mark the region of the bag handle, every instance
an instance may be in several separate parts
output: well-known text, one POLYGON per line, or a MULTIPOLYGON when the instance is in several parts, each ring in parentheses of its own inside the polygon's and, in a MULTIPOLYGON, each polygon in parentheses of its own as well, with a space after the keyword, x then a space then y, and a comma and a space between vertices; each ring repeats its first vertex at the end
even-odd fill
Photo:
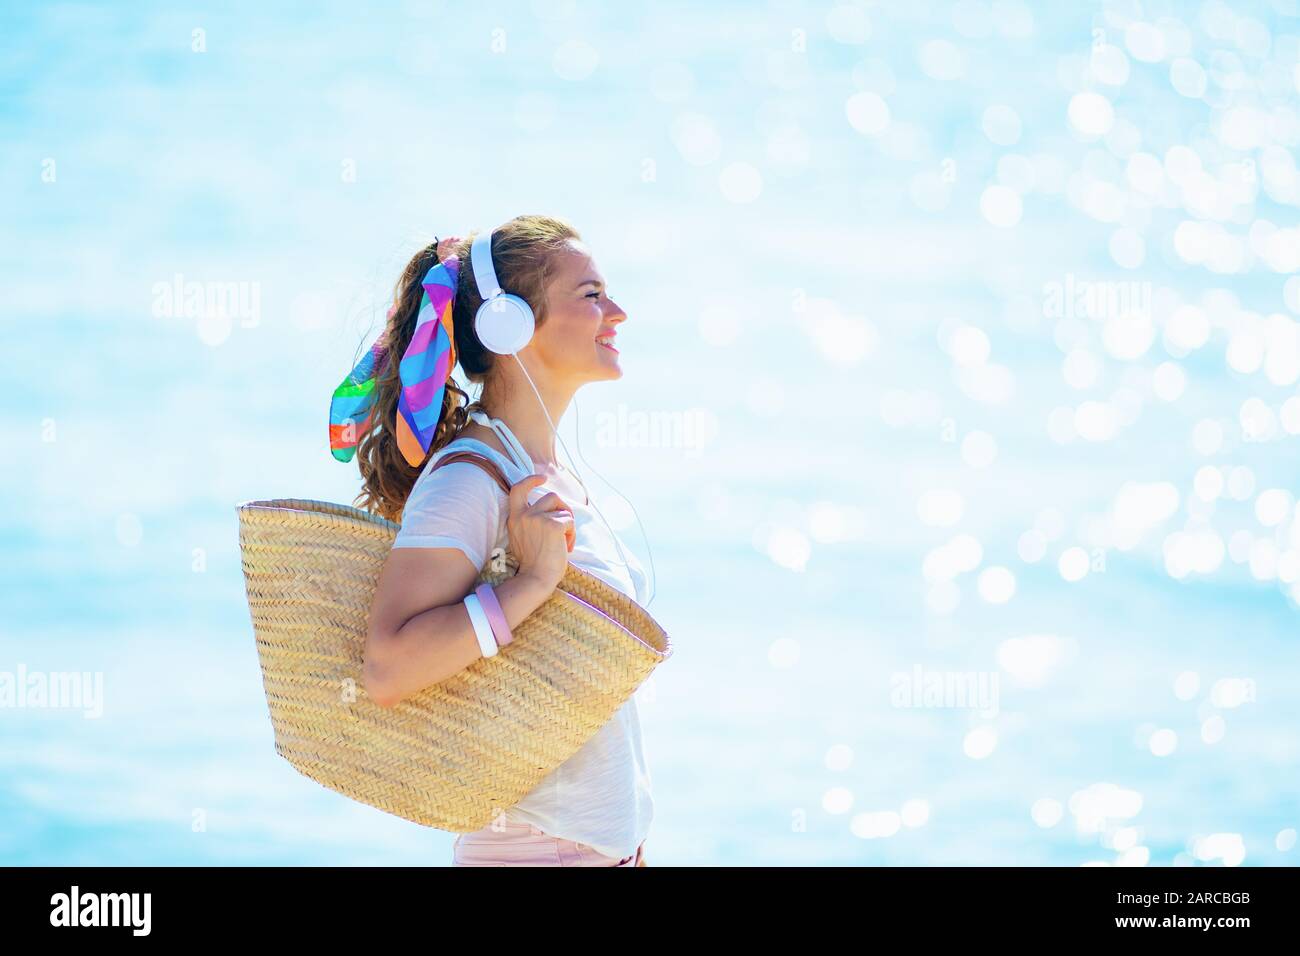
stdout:
MULTIPOLYGON (((491 476, 502 490, 509 496, 511 486, 497 462, 479 453, 466 450, 461 450, 445 455, 428 469, 432 471, 446 464, 458 461, 466 461, 474 464, 481 468, 491 476)), ((517 564, 507 551, 505 558, 507 569, 517 567, 517 564)), ((483 570, 480 579, 486 579, 487 569, 494 566, 490 560, 488 564, 483 570)))
POLYGON ((476 452, 466 450, 451 453, 440 458, 429 470, 433 471, 442 466, 457 461, 467 461, 477 465, 489 474, 509 497, 511 486, 498 464, 488 457, 476 452))
MULTIPOLYGON (((476 452, 466 450, 452 453, 444 456, 428 469, 432 471, 446 464, 456 461, 467 461, 477 465, 491 475, 499 486, 508 497, 511 490, 511 486, 498 464, 488 457, 476 452)), ((572 553, 576 544, 576 531, 566 528, 566 542, 568 551, 572 553)))

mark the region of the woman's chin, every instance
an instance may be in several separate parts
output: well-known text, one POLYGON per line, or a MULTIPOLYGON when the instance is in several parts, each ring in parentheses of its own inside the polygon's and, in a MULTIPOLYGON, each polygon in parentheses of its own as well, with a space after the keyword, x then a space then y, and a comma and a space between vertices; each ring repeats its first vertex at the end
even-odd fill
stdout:
POLYGON ((598 382, 619 380, 623 375, 622 369, 610 363, 605 363, 600 367, 590 368, 584 373, 578 373, 577 380, 584 384, 588 384, 598 382))
POLYGON ((602 356, 598 368, 594 373, 595 380, 616 380, 622 377, 623 373, 617 355, 606 350, 606 354, 602 356))

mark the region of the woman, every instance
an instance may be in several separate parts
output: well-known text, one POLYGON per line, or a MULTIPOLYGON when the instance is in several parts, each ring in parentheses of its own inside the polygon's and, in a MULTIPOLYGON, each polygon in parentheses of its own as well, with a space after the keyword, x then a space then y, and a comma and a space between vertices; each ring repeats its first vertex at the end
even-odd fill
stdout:
MULTIPOLYGON (((493 589, 509 626, 515 628, 552 594, 570 560, 644 604, 646 579, 641 567, 594 513, 580 483, 557 459, 551 421, 558 423, 579 386, 622 376, 613 339, 626 314, 608 295, 603 278, 575 229, 561 219, 522 215, 493 231, 489 249, 501 289, 525 299, 537 318, 530 342, 512 357, 487 350, 474 331, 474 317, 482 301, 470 266, 472 237, 435 242, 412 258, 399 283, 386 332, 390 349, 403 356, 416 327, 424 292, 420 283, 434 265, 455 255, 462 265, 455 274, 451 332, 455 357, 469 381, 483 386, 477 403, 447 377, 438 420, 423 464, 413 468, 410 438, 394 433, 402 387, 395 361, 378 377, 372 421, 356 449, 365 487, 356 503, 402 524, 379 580, 370 616, 364 668, 367 694, 385 707, 461 671, 483 656, 464 600, 488 558, 506 545, 519 561, 518 573, 493 589), (468 461, 432 468, 442 456, 465 448, 485 454, 499 465, 512 486, 508 497, 485 471, 468 461)), ((457 836, 453 865, 646 866, 642 847, 654 812, 635 699, 630 697, 596 735, 514 806, 477 832, 457 836)))

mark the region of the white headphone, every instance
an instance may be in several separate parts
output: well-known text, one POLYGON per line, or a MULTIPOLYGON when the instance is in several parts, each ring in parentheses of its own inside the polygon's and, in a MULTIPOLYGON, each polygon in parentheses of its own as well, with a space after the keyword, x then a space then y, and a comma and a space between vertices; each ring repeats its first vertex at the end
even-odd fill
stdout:
MULTIPOLYGON (((522 297, 503 291, 497 279, 491 251, 492 229, 475 236, 470 249, 470 265, 482 302, 475 315, 474 330, 479 340, 487 350, 500 355, 512 355, 535 393, 554 435, 572 463, 573 458, 564 444, 539 392, 517 354, 530 342, 535 330, 535 316, 528 302, 522 297)), ((605 525, 618 548, 625 568, 628 568, 627 557, 619 538, 600 511, 582 479, 575 470, 574 474, 595 511, 605 525)), ((651 567, 651 589, 647 604, 652 603, 654 594, 654 571, 653 554, 649 552, 651 567)), ((633 505, 633 512, 640 526, 640 518, 633 505)), ((642 534, 648 550, 649 544, 642 527, 642 534)))
POLYGON ((471 268, 482 302, 477 311, 474 322, 475 331, 480 341, 488 350, 498 354, 514 354, 526 346, 531 339, 535 329, 534 313, 524 298, 505 292, 498 283, 491 252, 492 231, 488 230, 479 234, 473 241, 470 252, 471 268))

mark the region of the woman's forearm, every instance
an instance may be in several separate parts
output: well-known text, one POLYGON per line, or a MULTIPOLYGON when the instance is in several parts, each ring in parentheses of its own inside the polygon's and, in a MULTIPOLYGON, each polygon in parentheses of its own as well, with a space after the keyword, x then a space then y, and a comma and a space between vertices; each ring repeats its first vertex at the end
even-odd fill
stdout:
MULTIPOLYGON (((440 682, 460 672, 483 657, 466 606, 459 603, 432 608, 412 618, 395 634, 383 640, 367 681, 367 686, 377 685, 382 690, 371 696, 384 706, 389 706, 429 686, 440 682)), ((512 632, 555 591, 527 574, 516 574, 493 588, 512 632)))

